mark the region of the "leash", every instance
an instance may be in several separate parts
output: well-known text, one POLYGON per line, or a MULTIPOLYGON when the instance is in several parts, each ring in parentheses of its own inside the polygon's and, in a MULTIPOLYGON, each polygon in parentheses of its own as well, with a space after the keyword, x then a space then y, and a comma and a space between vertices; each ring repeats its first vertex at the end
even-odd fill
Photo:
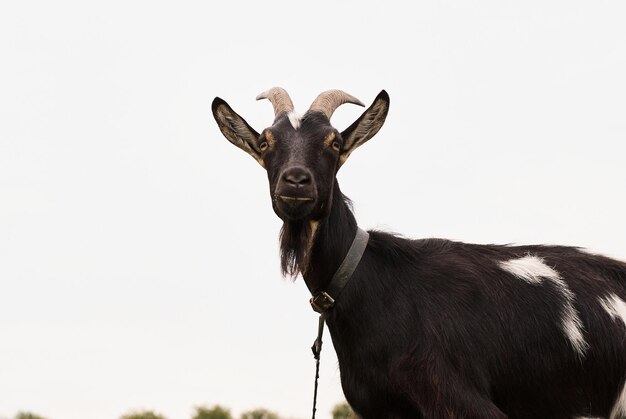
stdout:
POLYGON ((313 344, 311 348, 314 357, 316 361, 316 366, 314 388, 313 404, 312 413, 312 419, 315 419, 316 411, 316 407, 318 386, 319 372, 320 360, 322 345, 322 338, 324 327, 324 322, 323 313, 319 317, 318 328, 318 332, 317 337, 313 344))
POLYGON ((327 288, 327 291, 322 291, 313 296, 309 301, 314 311, 320 313, 317 337, 311 348, 316 362, 312 415, 312 419, 315 419, 320 362, 322 346, 322 337, 324 329, 324 313, 333 307, 337 298, 346 285, 349 281, 357 267, 362 257, 369 240, 369 234, 358 227, 355 237, 344 259, 332 278, 327 288))

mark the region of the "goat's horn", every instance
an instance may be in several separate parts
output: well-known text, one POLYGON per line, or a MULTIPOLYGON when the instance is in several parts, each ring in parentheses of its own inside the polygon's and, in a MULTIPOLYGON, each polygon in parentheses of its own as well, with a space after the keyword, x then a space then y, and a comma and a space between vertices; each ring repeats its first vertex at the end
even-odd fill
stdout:
POLYGON ((294 111, 294 106, 292 101, 289 95, 285 89, 278 87, 274 87, 260 94, 256 98, 256 100, 267 99, 271 102, 274 107, 275 117, 278 117, 281 113, 286 112, 288 113, 294 111))
POLYGON ((329 120, 332 115, 339 106, 346 103, 352 103, 361 106, 365 106, 360 100, 340 90, 329 90, 322 93, 314 100, 309 109, 308 112, 322 112, 329 120))

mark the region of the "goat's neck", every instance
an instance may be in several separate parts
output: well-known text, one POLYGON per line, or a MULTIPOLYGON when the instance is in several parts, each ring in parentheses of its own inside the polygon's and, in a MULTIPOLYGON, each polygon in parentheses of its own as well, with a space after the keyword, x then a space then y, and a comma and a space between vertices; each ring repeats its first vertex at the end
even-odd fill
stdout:
POLYGON ((345 257, 351 245, 357 230, 357 222, 344 196, 340 190, 337 182, 335 179, 331 210, 328 217, 317 222, 313 222, 313 232, 309 246, 309 254, 307 258, 307 264, 302 271, 305 282, 310 291, 314 294, 326 288, 345 257))

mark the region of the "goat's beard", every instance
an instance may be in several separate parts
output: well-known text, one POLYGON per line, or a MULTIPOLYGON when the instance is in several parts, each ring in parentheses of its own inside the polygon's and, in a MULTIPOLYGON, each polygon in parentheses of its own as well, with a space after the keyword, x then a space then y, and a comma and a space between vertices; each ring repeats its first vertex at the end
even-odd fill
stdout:
MULTIPOLYGON (((336 178, 329 193, 327 203, 321 206, 317 212, 307 219, 293 220, 285 220, 281 229, 280 236, 280 248, 281 270, 283 276, 290 277, 293 281, 298 274, 305 275, 308 270, 318 227, 327 220, 333 207, 333 202, 335 195, 335 191, 339 190, 336 178)), ((351 209, 351 204, 350 200, 339 192, 338 198, 342 199, 347 206, 351 209)))
POLYGON ((300 273, 305 274, 310 261, 310 255, 312 250, 314 237, 317 229, 318 222, 309 220, 295 220, 293 221, 285 221, 281 229, 280 236, 280 245, 281 267, 282 274, 293 279, 300 273))

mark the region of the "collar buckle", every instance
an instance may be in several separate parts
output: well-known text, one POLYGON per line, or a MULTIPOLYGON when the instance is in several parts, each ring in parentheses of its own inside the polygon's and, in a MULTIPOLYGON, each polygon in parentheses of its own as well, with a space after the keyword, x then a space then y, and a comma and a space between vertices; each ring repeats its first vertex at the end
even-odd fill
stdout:
POLYGON ((336 301, 326 292, 322 291, 310 299, 310 303, 314 311, 319 313, 323 313, 333 307, 336 301))

